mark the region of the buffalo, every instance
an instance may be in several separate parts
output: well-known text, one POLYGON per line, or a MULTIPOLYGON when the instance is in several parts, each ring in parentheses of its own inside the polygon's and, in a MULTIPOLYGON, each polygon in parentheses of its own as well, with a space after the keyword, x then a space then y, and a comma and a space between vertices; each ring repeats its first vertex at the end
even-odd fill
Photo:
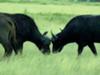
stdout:
POLYGON ((12 53, 13 48, 11 43, 14 43, 16 44, 16 31, 15 26, 11 18, 6 16, 2 14, 0 14, 0 42, 3 46, 5 50, 5 52, 4 56, 10 56, 12 53), (13 42, 11 42, 11 41, 12 41, 13 42))
POLYGON ((46 36, 44 36, 48 33, 46 32, 43 33, 45 34, 41 34, 41 33, 38 28, 35 22, 30 16, 23 14, 18 14, 20 13, 16 14, 2 13, 0 14, 3 14, 11 18, 13 20, 16 30, 15 28, 16 32, 16 39, 17 43, 16 44, 11 41, 14 51, 15 49, 15 54, 18 54, 19 52, 22 53, 23 48, 23 44, 25 41, 29 41, 34 43, 40 50, 43 54, 49 54, 50 52, 50 48, 49 47, 50 43, 50 39, 46 36))
POLYGON ((55 35, 52 33, 52 37, 53 49, 52 47, 53 53, 60 52, 62 49, 66 44, 75 42, 78 46, 78 56, 81 55, 82 52, 84 47, 87 46, 89 47, 94 55, 97 55, 97 53, 94 43, 100 43, 100 15, 81 15, 77 16, 71 19, 61 32, 60 32, 55 35))

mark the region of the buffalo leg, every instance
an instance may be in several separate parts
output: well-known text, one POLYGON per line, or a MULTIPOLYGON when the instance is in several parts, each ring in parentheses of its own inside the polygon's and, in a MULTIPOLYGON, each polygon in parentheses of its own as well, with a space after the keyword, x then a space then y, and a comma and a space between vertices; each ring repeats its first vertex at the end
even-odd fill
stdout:
POLYGON ((21 43, 18 47, 18 52, 19 50, 20 54, 22 54, 23 48, 23 44, 21 43))
POLYGON ((19 39, 17 45, 17 49, 19 53, 20 51, 20 54, 22 54, 23 48, 23 41, 22 43, 21 39, 19 39))
POLYGON ((17 48, 13 46, 15 54, 16 54, 17 56, 18 52, 17 48))
POLYGON ((7 43, 3 43, 3 44, 5 51, 4 56, 8 56, 6 57, 11 56, 12 52, 12 47, 10 43, 11 42, 5 42, 7 43))
POLYGON ((14 51, 16 55, 20 52, 21 55, 22 53, 23 45, 24 44, 20 41, 18 39, 16 44, 12 42, 12 45, 14 49, 14 51))
POLYGON ((11 42, 12 44, 12 46, 16 55, 18 54, 18 51, 16 46, 17 44, 13 42, 11 42))
POLYGON ((19 51, 21 55, 22 54, 23 48, 23 43, 22 38, 19 38, 17 46, 18 48, 18 53, 19 51))
POLYGON ((83 50, 84 46, 82 45, 78 45, 78 56, 80 56, 83 50))
POLYGON ((18 40, 16 47, 17 52, 21 52, 19 53, 22 54, 23 48, 23 42, 19 41, 18 40))
POLYGON ((21 55, 22 53, 23 46, 19 44, 20 45, 14 46, 13 45, 14 51, 16 55, 20 52, 21 55))
POLYGON ((97 55, 97 52, 94 44, 92 43, 88 45, 94 55, 97 55))

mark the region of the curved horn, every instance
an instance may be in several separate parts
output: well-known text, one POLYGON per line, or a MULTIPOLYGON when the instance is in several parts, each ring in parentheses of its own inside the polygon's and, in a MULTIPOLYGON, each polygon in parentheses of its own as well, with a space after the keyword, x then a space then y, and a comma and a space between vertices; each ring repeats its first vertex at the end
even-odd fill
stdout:
POLYGON ((61 32, 64 31, 60 28, 59 28, 61 32))
POLYGON ((57 38, 56 37, 51 30, 51 34, 53 38, 57 38))
POLYGON ((47 35, 48 31, 47 31, 43 33, 43 36, 47 35))

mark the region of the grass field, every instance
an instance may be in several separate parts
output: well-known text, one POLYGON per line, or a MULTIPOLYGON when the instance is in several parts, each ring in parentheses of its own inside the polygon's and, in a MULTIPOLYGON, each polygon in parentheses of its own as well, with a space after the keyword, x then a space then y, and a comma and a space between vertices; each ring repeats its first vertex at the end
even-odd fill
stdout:
MULTIPOLYGON (((2 59, 3 53, 4 51, 2 46, 0 44, 0 75, 100 75, 100 44, 95 44, 98 52, 98 56, 96 57, 94 56, 88 47, 85 47, 83 52, 81 56, 79 57, 77 57, 77 45, 74 43, 66 45, 63 49, 62 52, 57 54, 43 55, 33 43, 27 41, 27 42, 24 43, 24 46, 23 55, 19 55, 15 56, 14 54, 9 58, 2 59)), ((51 33, 50 35, 51 29, 55 34, 61 31, 58 29, 60 28, 64 29, 63 28, 70 19, 75 16, 81 14, 100 14, 100 6, 90 5, 90 6, 83 4, 62 5, 49 5, 31 4, 23 4, 14 3, 16 4, 8 3, 0 3, 0 12, 19 13, 25 13, 32 17, 35 21, 41 32, 42 33, 45 31, 49 31, 48 35, 51 39, 51 33)), ((52 44, 51 45, 52 47, 52 44)))

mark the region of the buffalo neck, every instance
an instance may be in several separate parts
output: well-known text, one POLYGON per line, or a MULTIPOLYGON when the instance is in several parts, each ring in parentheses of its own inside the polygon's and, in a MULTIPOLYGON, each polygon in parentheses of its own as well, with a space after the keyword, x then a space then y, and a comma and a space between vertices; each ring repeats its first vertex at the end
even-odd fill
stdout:
POLYGON ((57 34, 57 35, 59 42, 63 43, 64 45, 68 43, 74 42, 75 40, 75 36, 73 36, 74 32, 69 28, 62 30, 61 32, 57 34))
POLYGON ((43 40, 44 36, 37 30, 36 30, 31 32, 33 34, 30 35, 31 37, 30 41, 35 43, 40 49, 41 45, 43 45, 43 40))

